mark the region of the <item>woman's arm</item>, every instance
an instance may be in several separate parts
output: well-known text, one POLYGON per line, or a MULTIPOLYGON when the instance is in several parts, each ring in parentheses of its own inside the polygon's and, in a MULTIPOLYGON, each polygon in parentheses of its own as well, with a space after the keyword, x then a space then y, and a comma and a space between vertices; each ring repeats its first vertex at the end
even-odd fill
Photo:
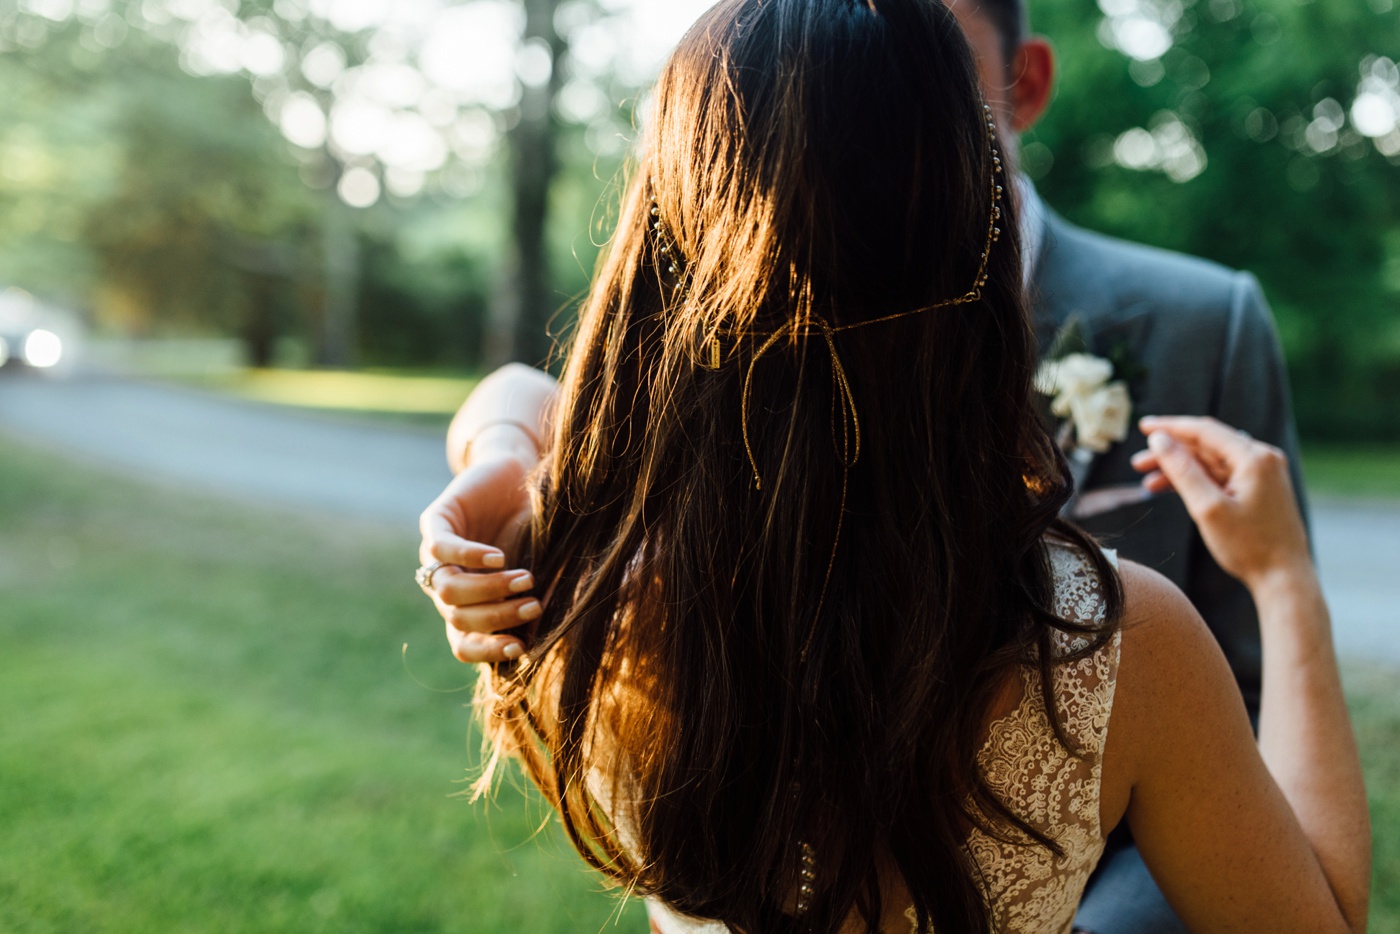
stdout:
POLYGON ((1186 925, 1195 931, 1364 931, 1369 900, 1370 832, 1360 765, 1331 645, 1330 628, 1282 454, 1209 419, 1145 419, 1153 449, 1137 461, 1153 490, 1176 487, 1220 565, 1245 583, 1258 604, 1264 647, 1264 683, 1259 741, 1254 742, 1239 694, 1219 648, 1185 598, 1151 572, 1135 569, 1126 575, 1129 603, 1114 720, 1122 758, 1133 762, 1134 778, 1127 815, 1148 866, 1186 925))
POLYGON ((548 374, 513 363, 487 376, 464 401, 448 431, 448 460, 456 476, 420 517, 420 560, 425 566, 441 562, 428 593, 445 622, 448 639, 455 656, 463 662, 495 662, 519 657, 525 649, 519 638, 500 633, 539 616, 539 602, 529 594, 535 582, 525 569, 497 570, 509 567, 517 537, 530 512, 526 479, 540 458, 542 439, 548 437, 550 417, 558 385, 548 374))
POLYGON ((483 379, 463 403, 454 417, 447 434, 447 457, 454 474, 461 473, 469 464, 505 457, 517 459, 529 469, 539 460, 542 443, 549 431, 549 420, 558 391, 557 381, 547 373, 519 364, 508 364, 483 379))

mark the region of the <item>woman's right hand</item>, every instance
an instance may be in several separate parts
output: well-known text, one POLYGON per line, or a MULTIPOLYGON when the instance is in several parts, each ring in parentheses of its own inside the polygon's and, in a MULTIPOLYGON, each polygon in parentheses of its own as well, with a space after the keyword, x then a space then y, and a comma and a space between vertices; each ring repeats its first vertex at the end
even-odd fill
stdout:
POLYGON ((1209 417, 1151 417, 1140 420, 1141 429, 1148 438, 1149 449, 1134 456, 1133 467, 1146 475, 1143 486, 1155 493, 1176 489, 1218 565, 1254 591, 1277 575, 1313 574, 1307 536, 1290 479, 1287 458, 1278 448, 1255 440, 1209 417))

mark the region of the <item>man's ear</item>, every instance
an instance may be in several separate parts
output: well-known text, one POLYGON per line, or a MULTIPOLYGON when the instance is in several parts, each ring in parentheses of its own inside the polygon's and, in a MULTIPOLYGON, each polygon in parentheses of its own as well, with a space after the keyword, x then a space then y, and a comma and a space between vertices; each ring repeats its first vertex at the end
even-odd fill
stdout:
POLYGON ((1034 35, 1022 43, 1017 51, 1012 69, 1012 84, 1011 89, 1013 130, 1018 134, 1027 131, 1037 123, 1049 105, 1053 88, 1056 64, 1053 47, 1047 39, 1034 35))

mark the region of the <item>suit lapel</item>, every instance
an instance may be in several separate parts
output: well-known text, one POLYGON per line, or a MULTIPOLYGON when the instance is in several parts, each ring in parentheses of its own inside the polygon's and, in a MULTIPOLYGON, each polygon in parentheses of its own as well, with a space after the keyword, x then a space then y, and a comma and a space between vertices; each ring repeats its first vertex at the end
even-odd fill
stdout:
POLYGON ((1042 356, 1048 351, 1055 337, 1066 324, 1073 311, 1072 296, 1066 277, 1069 268, 1074 266, 1072 248, 1065 243, 1066 224, 1058 215, 1046 208, 1042 208, 1044 219, 1044 232, 1033 275, 1028 290, 1032 316, 1032 325, 1037 340, 1038 354, 1042 356))
MULTIPOLYGON (((1039 355, 1043 358, 1059 334, 1073 319, 1078 323, 1089 351, 1098 356, 1106 357, 1121 345, 1139 360, 1153 321, 1145 308, 1137 313, 1116 307, 1112 295, 1104 285, 1103 270, 1093 268, 1093 258, 1081 254, 1079 232, 1053 211, 1042 207, 1045 224, 1043 241, 1029 290, 1033 326, 1039 355)), ((1071 452, 1068 460, 1075 487, 1074 497, 1066 505, 1064 513, 1071 516, 1079 504, 1079 497, 1088 485, 1098 456, 1082 448, 1071 452)))

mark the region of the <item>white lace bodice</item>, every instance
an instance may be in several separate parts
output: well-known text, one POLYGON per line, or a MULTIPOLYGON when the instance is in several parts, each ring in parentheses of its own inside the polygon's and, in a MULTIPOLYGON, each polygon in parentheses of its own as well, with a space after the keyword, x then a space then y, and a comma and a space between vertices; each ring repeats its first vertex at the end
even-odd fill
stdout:
MULTIPOLYGON (((1101 764, 1115 689, 1121 638, 1117 632, 1105 646, 1087 657, 1054 669, 1053 694, 1069 740, 1083 753, 1082 759, 1070 753, 1055 737, 1042 697, 1038 671, 1030 666, 1021 668, 1023 696, 1018 707, 992 723, 978 759, 990 787, 1013 812, 1058 843, 1065 854, 1058 858, 1042 846, 1001 842, 977 829, 968 839, 968 851, 983 874, 996 931, 1002 934, 1062 934, 1069 931, 1086 883, 1104 850, 1100 811, 1101 764)), ((1064 619, 1087 624, 1103 623, 1105 609, 1100 583, 1090 563, 1080 552, 1052 544, 1050 551, 1056 581, 1056 613, 1064 619)), ((1056 647, 1065 656, 1087 644, 1065 635, 1056 647)))
MULTIPOLYGON (((1100 815, 1101 762, 1113 700, 1120 652, 1119 633, 1100 649, 1086 658, 1054 668, 1053 695, 1068 737, 1084 756, 1074 756, 1056 738, 1041 694, 1038 669, 1029 665, 1021 669, 1022 697, 1015 709, 992 722, 978 759, 990 787, 1013 812, 1061 846, 1062 858, 1034 842, 1003 842, 977 829, 969 835, 967 853, 981 871, 997 934, 1068 934, 1084 888, 1105 847, 1100 815)), ((1104 622, 1105 608, 1099 579, 1083 554, 1064 545, 1049 545, 1055 584, 1055 612, 1064 619, 1090 625, 1104 622)), ((652 901, 648 906, 656 928, 663 934, 722 934, 724 926, 683 918, 652 901)), ((1057 640, 1056 650, 1062 657, 1087 644, 1067 635, 1057 640)))

